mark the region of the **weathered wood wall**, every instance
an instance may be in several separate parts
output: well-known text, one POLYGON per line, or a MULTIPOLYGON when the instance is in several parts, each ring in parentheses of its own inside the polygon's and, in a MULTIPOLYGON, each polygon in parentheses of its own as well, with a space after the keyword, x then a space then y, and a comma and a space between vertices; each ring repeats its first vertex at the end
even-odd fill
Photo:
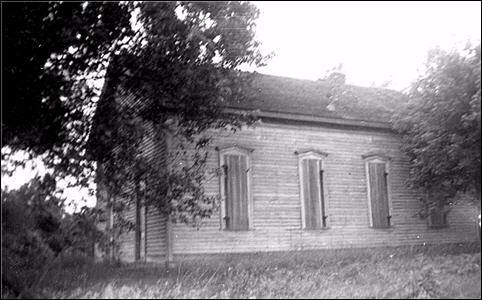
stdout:
MULTIPOLYGON (((173 253, 179 254, 266 251, 379 246, 447 242, 471 241, 476 239, 475 212, 470 205, 457 204, 449 215, 449 227, 441 229, 429 229, 426 221, 414 216, 419 208, 418 194, 407 187, 405 182, 409 175, 406 161, 400 151, 400 142, 394 134, 379 131, 292 124, 270 123, 265 122, 254 129, 248 129, 232 134, 225 133, 217 134, 209 160, 209 167, 218 167, 218 153, 214 149, 215 145, 220 148, 236 145, 254 149, 251 154, 252 184, 254 210, 253 221, 254 228, 247 231, 232 231, 220 230, 220 222, 218 213, 207 220, 199 230, 182 224, 173 225, 173 253), (293 152, 307 148, 316 149, 328 153, 324 163, 324 184, 328 229, 314 230, 301 230, 301 207, 299 193, 300 188, 297 157, 293 152), (362 155, 374 151, 381 151, 391 156, 389 181, 391 201, 391 229, 370 229, 365 164, 362 155)), ((206 183, 206 191, 211 194, 219 194, 219 179, 215 178, 206 183)))
MULTIPOLYGON (((147 208, 144 220, 145 224, 145 230, 141 243, 145 245, 140 249, 145 251, 141 255, 142 260, 151 261, 162 261, 166 259, 167 251, 167 240, 166 217, 160 214, 155 207, 151 206, 147 208)), ((156 140, 153 125, 147 124, 149 134, 144 140, 141 145, 143 155, 147 156, 153 164, 157 165, 159 169, 166 167, 167 151, 166 139, 161 137, 156 140)), ((124 261, 135 261, 135 232, 131 231, 120 236, 120 258, 124 261)), ((135 212, 134 207, 130 207, 126 212, 126 218, 135 223, 135 212)), ((133 198, 132 188, 129 194, 133 198)))
MULTIPOLYGON (((140 256, 142 261, 162 261, 166 259, 167 249, 166 241, 167 237, 166 224, 167 218, 159 213, 156 208, 151 206, 146 208, 145 214, 141 219, 144 224, 141 226, 144 230, 141 235, 141 245, 140 249, 142 252, 140 256)), ((142 154, 150 159, 151 163, 157 166, 160 170, 167 167, 167 142, 163 132, 156 131, 152 123, 145 123, 147 134, 141 144, 142 154)), ((124 261, 135 261, 135 231, 131 231, 122 235, 119 240, 120 241, 119 254, 120 259, 124 261)), ((128 109, 133 109, 135 105, 142 106, 143 104, 141 99, 131 95, 116 98, 120 104, 125 106, 128 109)), ((125 217, 130 221, 135 222, 135 207, 129 207, 125 213, 125 217)), ((126 189, 124 192, 127 197, 135 197, 132 187, 126 182, 126 189)), ((123 201, 121 197, 119 200, 123 201)))
MULTIPOLYGON (((156 208, 151 206, 152 207, 147 207, 146 222, 146 230, 145 234, 146 238, 146 251, 145 255, 147 261, 160 261, 165 260, 167 253, 167 246, 166 242, 167 238, 166 224, 167 218, 159 213, 159 212, 156 208)), ((148 125, 149 137, 143 143, 143 154, 151 159, 149 160, 160 169, 166 168, 167 164, 167 142, 164 132, 153 132, 155 131, 151 123, 148 125), (158 135, 156 139, 156 134, 158 135)))
MULTIPOLYGON (((219 214, 214 215, 198 230, 190 226, 180 224, 172 225, 172 250, 175 255, 190 254, 339 248, 448 242, 476 241, 476 210, 468 204, 458 203, 448 215, 448 228, 432 229, 427 226, 427 221, 417 217, 420 195, 408 188, 405 183, 409 175, 407 163, 400 150, 400 141, 393 133, 366 129, 276 122, 265 122, 257 127, 239 131, 235 134, 217 132, 208 163, 210 168, 219 167, 219 157, 215 147, 223 148, 235 145, 253 149, 250 160, 251 164, 253 207, 252 227, 247 231, 235 231, 221 230, 219 214), (301 209, 298 159, 294 152, 311 148, 329 154, 324 160, 325 211, 328 216, 326 229, 314 230, 301 230, 301 209), (391 227, 387 229, 370 229, 370 222, 365 162, 361 155, 380 151, 392 157, 389 173, 391 227)), ((168 245, 167 219, 149 206, 145 220, 145 260, 160 262, 166 260, 168 245)), ((144 141, 143 152, 162 168, 167 167, 167 150, 166 139, 157 142, 152 136, 144 141)), ((131 232, 121 237, 120 255, 122 260, 133 261, 135 254, 135 233, 131 232)), ((206 191, 214 196, 219 193, 219 178, 215 177, 206 183, 206 191)), ((126 97, 118 101, 132 108, 134 104, 134 97, 126 97)), ((135 212, 131 209, 126 212, 129 218, 135 218, 135 212)), ((152 135, 153 128, 149 124, 152 135)))

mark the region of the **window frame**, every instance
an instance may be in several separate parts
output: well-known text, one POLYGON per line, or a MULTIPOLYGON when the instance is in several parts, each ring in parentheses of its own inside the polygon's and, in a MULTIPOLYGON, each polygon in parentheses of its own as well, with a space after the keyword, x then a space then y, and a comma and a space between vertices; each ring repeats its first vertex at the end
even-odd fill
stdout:
POLYGON ((393 227, 392 218, 393 214, 392 209, 392 204, 390 183, 391 179, 390 172, 390 165, 391 159, 389 156, 382 154, 371 154, 367 155, 363 155, 362 158, 364 159, 365 167, 365 176, 367 191, 368 207, 368 211, 370 228, 379 229, 389 229, 393 227), (385 165, 386 181, 387 197, 387 201, 389 216, 389 226, 385 228, 377 228, 373 227, 373 217, 371 205, 371 195, 370 182, 369 167, 369 163, 382 163, 385 165))
POLYGON ((432 229, 438 229, 447 228, 449 225, 448 218, 448 214, 450 210, 451 209, 447 209, 447 205, 444 205, 443 208, 433 208, 429 209, 428 213, 427 222, 429 228, 432 229), (432 217, 434 212, 438 213, 442 217, 443 223, 444 224, 434 224, 432 221, 432 217))
POLYGON ((135 210, 134 215, 135 220, 134 241, 134 261, 145 261, 147 254, 147 213, 146 215, 147 210, 144 199, 145 195, 145 187, 141 187, 142 195, 137 195, 134 205, 135 210))
POLYGON ((252 177, 251 154, 254 150, 249 148, 241 147, 236 145, 232 146, 223 148, 217 148, 219 155, 220 181, 219 179, 220 203, 220 230, 233 231, 227 228, 225 220, 226 214, 226 198, 225 181, 226 175, 223 167, 225 163, 225 155, 238 155, 246 157, 247 175, 247 183, 246 181, 247 189, 248 229, 249 230, 254 229, 253 214, 253 201, 251 183, 252 185, 252 177))
POLYGON ((325 160, 328 155, 327 153, 321 151, 311 150, 300 152, 294 152, 297 156, 298 160, 298 178, 301 211, 301 230, 321 230, 329 228, 329 213, 328 204, 329 202, 327 197, 325 180, 326 176, 323 177, 323 187, 318 180, 318 188, 320 193, 319 202, 320 212, 319 212, 321 228, 311 229, 306 228, 306 221, 304 199, 304 189, 303 187, 304 179, 302 167, 302 161, 309 159, 314 159, 318 161, 317 165, 318 167, 318 175, 322 170, 324 175, 325 175, 325 160), (324 208, 324 215, 323 212, 323 206, 324 208), (321 203, 322 200, 325 203, 321 203))

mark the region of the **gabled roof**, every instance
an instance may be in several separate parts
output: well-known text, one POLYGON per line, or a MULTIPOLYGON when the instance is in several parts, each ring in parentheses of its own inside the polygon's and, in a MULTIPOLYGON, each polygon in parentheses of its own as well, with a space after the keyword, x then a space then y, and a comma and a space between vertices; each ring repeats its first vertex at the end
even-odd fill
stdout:
MULTIPOLYGON (((228 102, 224 110, 228 113, 242 113, 248 111, 259 111, 258 116, 268 120, 280 120, 294 122, 304 122, 337 126, 350 126, 391 130, 390 120, 394 112, 407 101, 407 97, 402 93, 386 89, 359 87, 345 84, 339 85, 334 85, 324 80, 315 81, 268 75, 256 73, 253 83, 256 92, 254 97, 242 102, 228 102)), ((107 78, 104 87, 94 118, 94 122, 89 142, 91 142, 101 115, 109 114, 109 103, 105 103, 106 94, 114 93, 116 89, 107 78)), ((128 99, 127 103, 131 106, 144 101, 137 95, 128 99)))
POLYGON ((248 101, 241 103, 232 102, 227 105, 229 108, 248 110, 295 115, 302 117, 309 117, 326 119, 354 121, 365 121, 372 122, 389 123, 393 112, 406 100, 406 96, 399 92, 386 89, 361 87, 349 85, 341 85, 335 86, 324 80, 313 81, 261 74, 257 74, 253 83, 257 92, 255 96, 248 101))

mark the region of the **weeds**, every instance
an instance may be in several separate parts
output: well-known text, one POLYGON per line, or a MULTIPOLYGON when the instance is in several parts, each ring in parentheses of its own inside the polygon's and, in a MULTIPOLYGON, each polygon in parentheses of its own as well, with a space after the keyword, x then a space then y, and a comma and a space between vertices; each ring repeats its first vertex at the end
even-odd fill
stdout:
POLYGON ((85 269, 66 269, 49 277, 51 281, 60 280, 55 285, 45 282, 44 292, 54 298, 252 298, 408 298, 480 298, 481 293, 480 282, 480 245, 448 245, 446 246, 404 247, 377 249, 353 249, 345 250, 240 254, 185 257, 178 257, 179 263, 175 269, 167 269, 162 265, 149 265, 141 267, 130 265, 119 267, 104 265, 95 265, 85 269))

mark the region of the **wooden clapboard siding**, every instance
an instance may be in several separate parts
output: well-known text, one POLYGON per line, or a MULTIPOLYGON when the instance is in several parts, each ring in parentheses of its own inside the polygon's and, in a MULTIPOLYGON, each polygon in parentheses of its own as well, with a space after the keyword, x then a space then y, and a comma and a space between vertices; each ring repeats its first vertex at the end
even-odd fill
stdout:
MULTIPOLYGON (((408 169, 407 162, 400 150, 400 140, 392 133, 370 130, 270 123, 264 123, 255 128, 245 129, 235 134, 217 133, 214 144, 220 148, 236 145, 253 149, 251 157, 253 208, 253 228, 247 231, 232 231, 220 230, 220 222, 218 213, 205 221, 199 230, 180 224, 173 225, 173 254, 267 251, 298 249, 313 249, 413 244, 422 243, 471 241, 476 239, 476 229, 474 225, 476 214, 471 207, 463 204, 456 205, 449 215, 449 227, 441 229, 429 229, 426 221, 415 216, 419 208, 418 193, 409 189, 404 182, 408 179, 408 169), (300 190, 297 158, 294 151, 313 147, 329 154, 324 161, 324 185, 330 228, 321 230, 301 230, 301 207, 299 195, 300 190), (365 162, 360 155, 375 151, 382 151, 391 156, 389 180, 392 212, 391 229, 378 229, 370 228, 365 162)), ((205 183, 206 193, 214 195, 219 194, 219 180, 215 178, 205 183)), ((219 161, 217 152, 212 148, 208 161, 209 167, 217 167, 219 161)))
MULTIPOLYGON (((470 206, 460 203, 448 215, 448 227, 440 229, 429 229, 426 221, 415 216, 419 208, 418 198, 422 195, 409 189, 405 183, 409 176, 407 162, 400 150, 400 140, 394 135, 386 131, 327 127, 316 125, 298 125, 266 122, 254 128, 246 129, 235 133, 215 133, 215 141, 207 163, 209 167, 218 167, 219 158, 214 146, 223 148, 235 145, 253 149, 250 159, 251 190, 253 207, 249 230, 232 231, 220 229, 220 214, 216 214, 205 221, 199 230, 182 224, 173 224, 172 247, 174 254, 185 254, 318 249, 431 243, 471 241, 476 239, 475 212, 470 206), (301 210, 298 160, 293 151, 308 148, 317 149, 329 154, 324 160, 323 181, 330 228, 321 230, 301 230, 301 210), (389 183, 390 189, 391 229, 370 229, 370 220, 365 162, 360 155, 375 151, 383 151, 391 157, 389 183)), ((146 220, 146 260, 151 261, 165 261, 167 254, 167 219, 153 209, 148 209, 146 220)), ((165 140, 157 141, 148 137, 142 147, 144 153, 158 163, 160 170, 166 167, 167 150, 165 140)), ((129 233, 124 238, 122 248, 125 260, 134 260, 134 241, 129 233)), ((216 196, 220 190, 218 177, 205 182, 206 193, 216 196)))
MULTIPOLYGON (((136 244, 135 231, 130 231, 122 234, 119 238, 119 250, 118 257, 123 261, 135 261, 135 252, 136 244)), ((128 206, 124 213, 124 218, 131 222, 135 222, 136 215, 135 204, 128 206)), ((115 201, 125 201, 124 199, 120 198, 115 201)))
MULTIPOLYGON (((121 236, 119 240, 119 256, 122 261, 135 261, 136 247, 139 247, 141 260, 160 262, 165 261, 167 252, 167 231, 166 226, 167 218, 163 216, 153 206, 147 208, 146 216, 138 215, 140 223, 140 229, 144 229, 144 232, 139 232, 140 241, 136 244, 136 231, 131 231, 126 233, 121 236)), ((166 137, 164 133, 156 131, 152 123, 146 122, 145 126, 147 134, 141 144, 141 155, 148 157, 152 164, 158 167, 160 171, 164 170, 167 166, 167 148, 166 137)), ((118 97, 117 101, 128 109, 133 109, 134 106, 142 105, 142 101, 131 94, 124 97, 118 97)), ((132 205, 126 212, 126 217, 131 221, 135 222, 136 218, 136 213, 135 209, 132 205)), ((127 197, 134 197, 132 183, 126 183, 127 189, 122 193, 127 197)), ((164 201, 160 198, 159 201, 164 201)), ((119 201, 126 201, 121 199, 119 201)))
POLYGON ((166 260, 167 248, 167 228, 166 226, 167 218, 159 213, 155 208, 148 209, 147 217, 146 234, 147 238, 146 245, 146 261, 159 262, 166 260))
MULTIPOLYGON (((166 226, 167 218, 159 213, 159 211, 154 207, 148 207, 146 218, 146 260, 149 261, 158 261, 156 262, 164 261, 167 253, 167 231, 166 226)), ((143 154, 150 158, 150 160, 154 165, 158 166, 159 170, 165 169, 167 164, 167 151, 166 136, 161 132, 155 132, 153 125, 148 123, 147 126, 149 134, 143 142, 142 149, 144 149, 143 154), (156 139, 154 134, 160 134, 160 137, 156 139)), ((159 201, 163 201, 161 198, 159 201)))

